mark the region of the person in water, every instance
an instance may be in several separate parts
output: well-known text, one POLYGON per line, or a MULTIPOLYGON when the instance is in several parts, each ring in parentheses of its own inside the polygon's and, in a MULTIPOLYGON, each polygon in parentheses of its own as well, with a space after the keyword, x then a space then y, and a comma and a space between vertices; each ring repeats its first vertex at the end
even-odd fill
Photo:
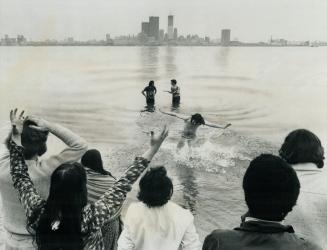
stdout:
POLYGON ((161 110, 159 111, 165 114, 184 120, 185 124, 182 133, 181 137, 177 145, 177 149, 179 150, 184 147, 185 143, 186 140, 190 148, 192 143, 196 137, 196 133, 198 128, 202 125, 214 128, 225 129, 232 125, 229 122, 226 126, 219 125, 205 121, 201 114, 197 113, 191 115, 191 117, 180 114, 178 114, 171 112, 165 112, 161 110))
POLYGON ((180 103, 180 89, 178 85, 177 87, 177 83, 176 79, 172 79, 171 82, 171 91, 165 91, 167 92, 171 94, 172 94, 172 105, 174 106, 178 106, 180 103))
POLYGON ((24 149, 21 145, 21 133, 23 125, 23 119, 11 116, 12 125, 17 128, 17 133, 12 135, 9 141, 10 160, 11 174, 14 188, 17 190, 17 194, 25 210, 27 218, 27 228, 33 233, 37 249, 44 250, 61 250, 65 249, 74 250, 90 249, 105 250, 100 229, 120 210, 120 209, 126 198, 127 193, 131 190, 133 184, 147 167, 149 163, 157 152, 168 133, 166 129, 158 136, 151 135, 150 148, 140 157, 137 156, 132 166, 127 169, 120 179, 116 181, 114 185, 93 204, 87 204, 87 178, 85 170, 82 165, 76 162, 72 163, 63 163, 52 173, 50 183, 50 189, 48 198, 44 199, 40 196, 32 181, 23 155, 24 149))
POLYGON ((154 105, 155 103, 155 96, 157 92, 155 85, 154 87, 154 82, 155 81, 151 80, 148 85, 148 86, 144 88, 144 89, 141 93, 145 96, 147 105, 154 105))

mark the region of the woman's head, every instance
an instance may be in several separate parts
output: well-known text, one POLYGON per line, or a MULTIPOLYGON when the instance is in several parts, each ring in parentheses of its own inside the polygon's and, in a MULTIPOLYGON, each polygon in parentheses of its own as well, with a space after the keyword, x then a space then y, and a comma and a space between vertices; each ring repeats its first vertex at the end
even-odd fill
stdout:
POLYGON ((297 129, 288 134, 283 143, 279 151, 279 155, 286 161, 290 164, 305 163, 310 162, 316 164, 318 168, 322 168, 324 165, 324 150, 319 139, 316 135, 309 131, 305 129, 297 129))
POLYGON ((154 81, 152 80, 150 81, 149 82, 148 86, 154 86, 154 81))
POLYGON ((92 150, 89 150, 82 156, 81 161, 82 165, 98 173, 105 175, 111 175, 108 171, 104 170, 103 165, 101 154, 98 150, 94 149, 90 149, 92 150))
POLYGON ((195 115, 194 113, 191 117, 191 123, 199 125, 205 125, 205 121, 201 114, 197 113, 195 115))
MULTIPOLYGON (((51 177, 49 197, 46 202, 45 208, 42 212, 38 225, 35 232, 36 241, 39 249, 82 249, 83 245, 81 226, 82 210, 86 206, 87 202, 86 174, 84 168, 78 163, 74 163, 72 164, 63 164, 54 171, 51 177), (57 227, 53 226, 57 223, 57 227)), ((38 216, 36 213, 33 218, 31 218, 28 224, 33 225, 38 216)))
POLYGON ((172 79, 171 81, 171 85, 175 86, 177 84, 177 80, 176 79, 172 79))
POLYGON ((148 171, 145 174, 141 179, 139 183, 140 190, 138 194, 138 199, 149 207, 159 207, 165 205, 170 199, 173 193, 173 185, 171 179, 167 175, 166 169, 162 166, 160 167, 152 168, 148 171))
POLYGON ((250 216, 261 219, 276 221, 282 221, 285 217, 292 209, 296 203, 300 190, 300 185, 299 180, 293 168, 282 159, 279 157, 268 154, 263 154, 251 161, 249 166, 246 171, 243 180, 243 187, 246 203, 249 209, 250 216))

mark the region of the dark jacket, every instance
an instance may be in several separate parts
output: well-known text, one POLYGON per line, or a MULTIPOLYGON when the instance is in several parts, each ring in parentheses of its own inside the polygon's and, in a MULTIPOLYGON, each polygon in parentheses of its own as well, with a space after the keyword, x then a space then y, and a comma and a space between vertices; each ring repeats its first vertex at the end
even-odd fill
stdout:
POLYGON ((240 250, 244 249, 249 250, 309 250, 321 250, 321 248, 314 244, 297 236, 294 232, 292 226, 286 226, 276 222, 250 220, 242 223, 241 226, 232 230, 216 230, 206 237, 202 250, 240 250))

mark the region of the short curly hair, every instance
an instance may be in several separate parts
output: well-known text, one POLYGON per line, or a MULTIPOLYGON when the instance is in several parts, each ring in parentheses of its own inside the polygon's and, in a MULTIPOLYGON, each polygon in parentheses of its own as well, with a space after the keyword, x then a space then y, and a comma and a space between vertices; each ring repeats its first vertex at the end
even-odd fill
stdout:
POLYGON ((262 154, 250 162, 250 164, 245 173, 243 180, 243 187, 246 203, 249 209, 250 215, 256 218, 267 220, 278 221, 282 221, 292 209, 296 203, 300 190, 300 182, 294 169, 289 164, 279 157, 269 154, 262 154))
POLYGON ((149 207, 159 207, 165 205, 170 199, 173 193, 173 185, 171 179, 167 175, 167 170, 162 166, 152 168, 148 171, 145 174, 141 179, 139 183, 140 190, 137 197, 138 199, 149 207))
POLYGON ((305 163, 310 162, 316 164, 318 168, 322 168, 324 165, 324 150, 319 139, 315 134, 308 130, 304 129, 298 129, 289 133, 285 139, 279 151, 279 156, 290 164, 305 163))

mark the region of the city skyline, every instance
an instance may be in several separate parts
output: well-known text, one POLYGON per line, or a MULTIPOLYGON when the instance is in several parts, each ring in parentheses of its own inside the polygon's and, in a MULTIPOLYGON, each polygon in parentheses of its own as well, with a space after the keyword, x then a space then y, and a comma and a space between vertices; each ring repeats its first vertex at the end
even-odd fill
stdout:
POLYGON ((68 2, 51 0, 46 2, 39 0, 31 0, 27 2, 18 0, 0 0, 0 36, 2 37, 6 34, 13 36, 23 34, 32 40, 55 39, 64 39, 71 36, 78 40, 101 39, 107 32, 113 36, 136 34, 140 31, 140 24, 145 17, 152 16, 159 16, 161 20, 159 29, 167 30, 168 24, 167 15, 174 15, 174 27, 178 27, 178 34, 197 34, 202 37, 208 36, 214 39, 220 38, 220 31, 225 28, 233 30, 232 40, 236 38, 243 41, 267 41, 267 37, 284 37, 290 40, 327 40, 327 18, 325 14, 327 10, 327 3, 321 0, 314 0, 309 2, 304 0, 291 0, 287 2, 280 0, 271 1, 265 0, 256 0, 246 1, 234 0, 230 1, 224 0, 219 1, 207 0, 205 4, 194 0, 182 0, 178 2, 170 0, 164 1, 139 0, 137 4, 129 0, 124 0, 114 3, 102 0, 91 1, 87 0, 82 1, 72 0, 68 2))

